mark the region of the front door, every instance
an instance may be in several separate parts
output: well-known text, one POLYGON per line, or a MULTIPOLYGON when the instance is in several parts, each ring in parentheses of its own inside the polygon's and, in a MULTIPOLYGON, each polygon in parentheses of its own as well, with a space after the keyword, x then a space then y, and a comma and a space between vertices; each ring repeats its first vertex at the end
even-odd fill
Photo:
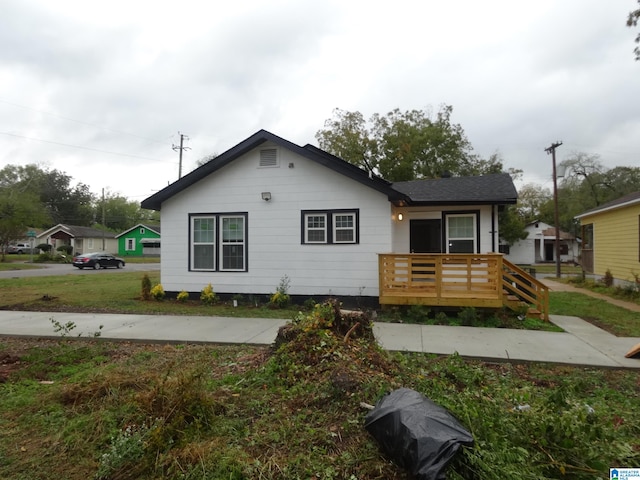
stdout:
POLYGON ((410 221, 410 253, 442 253, 442 228, 440 219, 419 219, 410 221))

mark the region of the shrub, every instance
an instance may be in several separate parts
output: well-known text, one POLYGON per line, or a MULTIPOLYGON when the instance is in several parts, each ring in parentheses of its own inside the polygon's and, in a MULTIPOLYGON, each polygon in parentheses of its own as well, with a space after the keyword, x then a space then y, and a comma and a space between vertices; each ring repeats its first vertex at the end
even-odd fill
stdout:
POLYGON ((143 300, 150 300, 151 296, 151 282, 149 277, 146 273, 142 278, 141 295, 143 300))
POLYGON ((58 247, 57 246, 56 251, 63 252, 68 255, 71 255, 73 248, 71 245, 62 245, 58 247))
POLYGON ((276 291, 270 298, 270 306, 273 308, 284 308, 289 305, 291 300, 288 291, 290 284, 290 280, 288 276, 284 275, 281 279, 276 291))
POLYGON ((608 269, 607 269, 604 276, 603 276, 601 280, 603 284, 607 287, 611 287, 613 285, 614 279, 610 270, 608 269))
POLYGON ((150 294, 155 300, 159 301, 163 300, 165 296, 165 292, 161 284, 157 284, 151 289, 150 294))
POLYGON ((35 248, 45 253, 51 252, 52 246, 51 244, 44 243, 37 245, 35 248))
POLYGON ((479 319, 478 313, 474 307, 464 307, 458 314, 458 318, 459 318, 463 326, 474 326, 479 319))
POLYGON ((207 305, 212 305, 216 303, 218 299, 210 282, 208 285, 201 290, 200 300, 207 305))
POLYGON ((176 299, 177 301, 182 303, 186 302, 189 298, 189 293, 184 290, 182 290, 177 294, 176 299))

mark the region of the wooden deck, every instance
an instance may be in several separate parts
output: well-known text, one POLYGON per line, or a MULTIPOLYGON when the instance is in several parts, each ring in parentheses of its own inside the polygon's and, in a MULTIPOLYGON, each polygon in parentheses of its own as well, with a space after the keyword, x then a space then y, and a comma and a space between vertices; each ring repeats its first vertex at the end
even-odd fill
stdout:
POLYGON ((379 254, 379 302, 384 305, 414 305, 464 307, 478 307, 499 308, 505 306, 514 310, 527 309, 529 315, 548 320, 548 288, 525 271, 504 259, 503 254, 379 254))

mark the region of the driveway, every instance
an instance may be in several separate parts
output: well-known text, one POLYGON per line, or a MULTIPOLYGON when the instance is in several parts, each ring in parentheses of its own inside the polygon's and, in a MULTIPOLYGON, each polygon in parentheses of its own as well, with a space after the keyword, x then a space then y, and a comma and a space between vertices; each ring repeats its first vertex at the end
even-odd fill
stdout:
POLYGON ((0 278, 18 278, 47 276, 68 275, 95 275, 116 274, 126 272, 160 271, 160 263, 127 263, 123 269, 112 268, 99 270, 87 269, 81 270, 69 264, 35 264, 38 268, 23 270, 14 270, 0 271, 0 278))

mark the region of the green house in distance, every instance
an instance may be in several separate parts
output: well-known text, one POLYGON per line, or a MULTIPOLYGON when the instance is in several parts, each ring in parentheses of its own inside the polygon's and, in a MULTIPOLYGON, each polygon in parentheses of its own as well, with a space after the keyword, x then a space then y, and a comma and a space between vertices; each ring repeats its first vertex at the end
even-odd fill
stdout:
POLYGON ((118 241, 118 255, 123 257, 128 256, 160 256, 160 225, 151 225, 139 224, 115 236, 118 241))

